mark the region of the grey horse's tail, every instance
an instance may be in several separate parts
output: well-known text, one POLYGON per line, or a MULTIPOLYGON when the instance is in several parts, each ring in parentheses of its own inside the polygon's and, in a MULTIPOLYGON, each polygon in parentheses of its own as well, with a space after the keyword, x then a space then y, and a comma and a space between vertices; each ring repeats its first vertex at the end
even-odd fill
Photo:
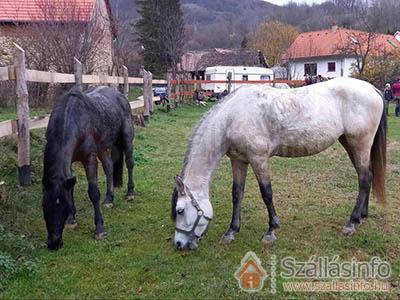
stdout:
MULTIPOLYGON (((381 120, 374 138, 374 141, 371 150, 371 169, 373 176, 372 182, 373 192, 375 196, 379 202, 385 202, 385 183, 386 163, 387 141, 386 137, 387 131, 387 119, 385 107, 382 112, 381 120)), ((381 96, 383 101, 385 101, 382 92, 375 88, 378 94, 381 96)))

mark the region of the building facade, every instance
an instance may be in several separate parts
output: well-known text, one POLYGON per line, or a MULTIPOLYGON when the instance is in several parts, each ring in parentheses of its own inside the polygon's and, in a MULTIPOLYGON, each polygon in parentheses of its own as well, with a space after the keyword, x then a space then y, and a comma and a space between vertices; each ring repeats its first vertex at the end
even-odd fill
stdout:
POLYGON ((109 0, 59 0, 55 1, 41 0, 34 1, 28 0, 11 0, 7 1, 0 1, 0 65, 7 65, 12 64, 12 60, 13 42, 20 43, 23 39, 32 38, 31 34, 32 30, 42 30, 48 28, 50 32, 55 27, 64 28, 72 23, 88 28, 90 26, 97 29, 84 30, 90 39, 90 34, 101 34, 101 38, 98 38, 95 55, 91 57, 90 65, 92 65, 92 71, 96 73, 105 73, 110 70, 113 62, 113 41, 116 36, 116 32, 113 22, 109 0))
POLYGON ((311 32, 306 32, 299 35, 283 56, 283 64, 286 65, 291 79, 303 79, 305 75, 315 76, 320 75, 327 78, 344 77, 350 77, 355 70, 356 65, 361 61, 361 57, 367 53, 378 55, 385 53, 389 53, 400 48, 400 31, 393 35, 371 33, 341 28, 334 26, 331 29, 311 32))

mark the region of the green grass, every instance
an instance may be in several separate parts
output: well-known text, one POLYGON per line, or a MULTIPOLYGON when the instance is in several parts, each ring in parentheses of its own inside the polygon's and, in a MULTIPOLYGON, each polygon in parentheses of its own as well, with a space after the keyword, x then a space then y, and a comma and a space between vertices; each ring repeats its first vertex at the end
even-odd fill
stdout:
MULTIPOLYGON (((156 112, 147 128, 138 130, 135 142, 135 178, 137 197, 131 204, 124 201, 124 188, 116 191, 114 209, 102 209, 108 235, 105 241, 98 242, 93 239, 92 207, 86 193, 86 182, 80 165, 73 166, 78 179, 75 195, 79 226, 76 230, 65 230, 63 248, 57 252, 49 252, 44 245, 46 233, 41 211, 41 164, 45 130, 32 131, 32 160, 34 184, 26 189, 16 185, 16 140, 9 138, 0 140, 0 177, 5 183, 1 188, 2 201, 0 208, 0 298, 190 298, 262 298, 271 297, 267 283, 263 291, 253 294, 248 294, 240 290, 233 275, 245 253, 250 250, 257 252, 268 272, 269 256, 274 253, 278 259, 291 255, 298 260, 306 260, 312 255, 340 255, 341 260, 351 260, 352 256, 360 260, 367 260, 377 255, 391 263, 393 271, 391 282, 394 287, 399 287, 400 261, 400 225, 399 221, 400 191, 398 180, 400 173, 400 120, 389 117, 388 204, 384 207, 372 200, 369 218, 353 237, 345 238, 340 230, 348 218, 354 204, 357 191, 356 175, 347 156, 339 144, 316 156, 292 159, 273 158, 271 168, 276 209, 281 220, 281 228, 277 233, 278 239, 272 247, 263 250, 260 240, 267 226, 266 210, 260 196, 254 176, 250 171, 247 181, 243 210, 242 230, 230 246, 220 246, 217 241, 229 225, 231 214, 231 173, 229 161, 225 158, 215 173, 210 195, 216 213, 207 235, 200 243, 198 251, 179 253, 171 247, 174 227, 170 219, 170 201, 173 185, 173 176, 180 172, 189 134, 206 109, 187 105, 169 113, 156 112)), ((345 297, 370 298, 374 296, 395 298, 400 290, 394 288, 390 294, 318 293, 287 293, 282 290, 282 279, 278 279, 278 298, 297 297, 341 298, 345 297)), ((100 181, 102 195, 105 190, 104 176, 101 172, 100 181)))
MULTIPOLYGON (((3 121, 12 120, 17 118, 17 115, 16 108, 12 107, 0 107, 0 122, 3 121)), ((51 112, 51 108, 34 108, 30 110, 30 117, 40 116, 43 115, 48 114, 51 112)))

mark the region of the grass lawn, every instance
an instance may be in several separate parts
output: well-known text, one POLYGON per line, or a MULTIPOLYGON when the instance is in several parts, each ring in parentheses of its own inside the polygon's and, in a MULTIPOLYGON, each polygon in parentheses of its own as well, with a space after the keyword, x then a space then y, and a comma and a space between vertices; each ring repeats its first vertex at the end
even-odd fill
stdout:
MULTIPOLYGON (((387 206, 378 205, 372 198, 369 217, 353 237, 345 237, 340 233, 354 205, 357 192, 356 174, 343 149, 337 144, 320 154, 312 157, 290 159, 273 158, 271 168, 276 209, 281 221, 281 228, 277 232, 278 241, 272 246, 263 250, 260 240, 267 226, 267 215, 253 172, 249 172, 243 204, 242 229, 230 247, 218 244, 219 238, 228 227, 231 216, 231 173, 229 161, 225 157, 215 174, 210 194, 216 215, 197 251, 179 253, 171 247, 174 227, 170 219, 170 199, 173 187, 173 176, 180 172, 189 134, 206 109, 187 105, 170 113, 156 112, 147 128, 137 130, 135 145, 135 178, 137 197, 132 203, 126 203, 124 199, 125 188, 116 190, 114 209, 102 209, 108 235, 105 241, 94 241, 93 234, 92 208, 86 192, 87 188, 83 170, 78 164, 74 168, 78 179, 75 194, 79 225, 77 229, 64 231, 64 246, 59 252, 49 252, 44 245, 46 232, 41 210, 41 194, 42 152, 44 145, 44 130, 32 131, 32 160, 34 184, 27 189, 16 185, 16 141, 11 138, 0 139, 0 181, 5 181, 1 191, 3 201, 0 205, 0 298, 165 298, 262 298, 271 297, 268 278, 264 290, 251 294, 241 291, 233 275, 246 252, 252 250, 259 256, 266 271, 270 270, 270 255, 275 254, 278 260, 289 255, 298 260, 307 260, 312 255, 328 256, 339 255, 341 261, 353 259, 368 260, 377 255, 392 265, 391 294, 321 293, 291 293, 283 291, 283 279, 278 277, 277 294, 279 298, 316 296, 322 298, 343 298, 399 297, 400 253, 400 184, 400 118, 394 119, 392 107, 389 122, 389 144, 387 192, 387 206)), ((100 181, 102 196, 105 191, 104 177, 101 172, 100 181)))

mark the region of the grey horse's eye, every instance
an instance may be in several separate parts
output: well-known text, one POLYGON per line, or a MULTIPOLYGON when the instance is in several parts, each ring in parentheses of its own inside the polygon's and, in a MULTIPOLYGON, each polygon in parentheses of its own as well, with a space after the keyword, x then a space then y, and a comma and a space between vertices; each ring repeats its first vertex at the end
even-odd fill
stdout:
POLYGON ((178 214, 182 214, 184 211, 184 209, 182 208, 178 209, 177 212, 178 214))

